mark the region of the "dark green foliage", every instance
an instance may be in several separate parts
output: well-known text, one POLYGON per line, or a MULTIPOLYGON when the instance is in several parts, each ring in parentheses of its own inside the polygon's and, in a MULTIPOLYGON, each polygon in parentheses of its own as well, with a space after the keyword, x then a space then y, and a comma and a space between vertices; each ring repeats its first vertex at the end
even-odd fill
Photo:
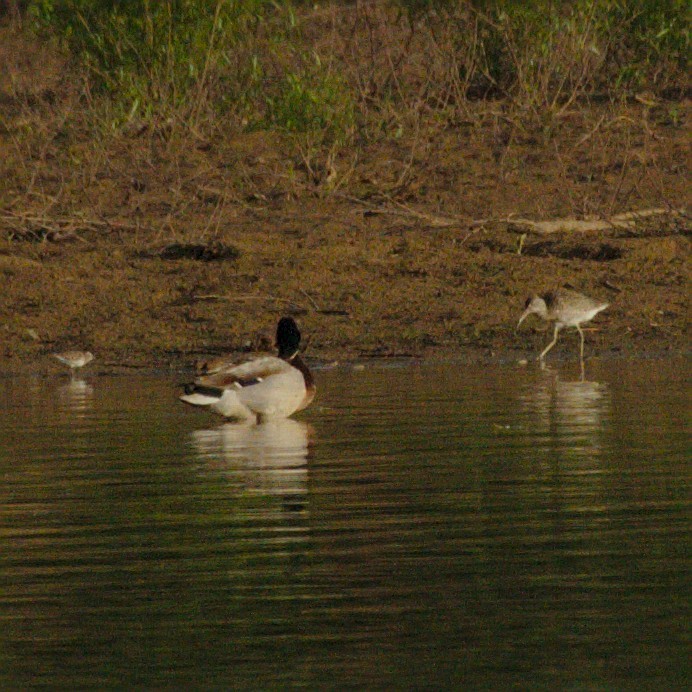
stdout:
MULTIPOLYGON (((472 28, 478 32, 480 62, 473 64, 475 74, 462 76, 471 86, 472 90, 483 94, 509 91, 522 79, 521 68, 527 64, 535 66, 539 60, 555 60, 556 43, 564 36, 582 37, 585 42, 584 49, 602 57, 602 68, 598 70, 602 85, 610 82, 618 86, 649 87, 679 76, 669 72, 685 72, 688 68, 690 4, 687 0, 395 0, 412 22, 431 22, 441 18, 458 26, 460 41, 469 41, 472 28)), ((560 81, 564 75, 563 65, 555 64, 556 78, 560 81)))

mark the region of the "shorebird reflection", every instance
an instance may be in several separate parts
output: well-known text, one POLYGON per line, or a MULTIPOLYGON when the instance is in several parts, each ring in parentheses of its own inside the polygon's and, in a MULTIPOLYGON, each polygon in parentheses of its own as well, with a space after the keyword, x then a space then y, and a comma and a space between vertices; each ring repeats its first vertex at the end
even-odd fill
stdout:
POLYGON ((556 434, 573 452, 592 453, 600 450, 603 423, 610 410, 610 393, 607 384, 582 379, 571 381, 563 381, 558 374, 548 368, 543 371, 546 375, 541 382, 528 389, 524 398, 525 406, 533 411, 537 427, 556 434))
POLYGON ((92 405, 94 390, 93 386, 84 380, 74 375, 68 383, 58 388, 60 399, 65 402, 68 408, 76 412, 83 412, 89 409, 92 405))

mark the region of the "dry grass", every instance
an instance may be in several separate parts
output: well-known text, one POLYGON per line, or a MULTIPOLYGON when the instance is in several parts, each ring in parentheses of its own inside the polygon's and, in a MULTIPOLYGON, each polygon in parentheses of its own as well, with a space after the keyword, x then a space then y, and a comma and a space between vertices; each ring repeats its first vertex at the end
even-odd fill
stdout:
MULTIPOLYGON (((369 2, 346 8, 334 3, 287 16, 288 10, 276 12, 231 51, 224 52, 212 30, 190 98, 178 106, 150 71, 151 94, 139 94, 138 109, 110 93, 95 93, 93 76, 44 43, 5 26, 0 52, 7 69, 2 75, 0 115, 6 189, 0 192, 5 208, 16 198, 37 213, 67 214, 95 207, 107 215, 122 208, 149 214, 134 203, 145 184, 149 201, 159 197, 157 217, 168 207, 163 224, 174 230, 176 218, 199 197, 217 200, 203 236, 230 207, 270 199, 344 194, 409 202, 438 181, 440 206, 449 204, 443 188, 463 184, 465 159, 511 187, 534 165, 554 179, 556 194, 534 209, 506 208, 503 212, 608 216, 641 204, 682 206, 685 200, 671 198, 670 182, 687 164, 670 143, 685 140, 688 104, 618 83, 606 60, 618 36, 614 27, 605 32, 596 2, 539 27, 541 37, 531 40, 522 24, 462 3, 452 10, 410 16, 387 2, 369 2), (255 64, 255 81, 229 83, 228 77, 242 62, 255 64), (224 89, 244 89, 243 104, 222 108, 224 89), (286 41, 277 50, 277 31, 286 41)), ((684 90, 684 77, 672 67, 665 81, 653 66, 648 85, 662 93, 684 90)), ((486 217, 488 212, 472 210, 471 216, 486 217)))

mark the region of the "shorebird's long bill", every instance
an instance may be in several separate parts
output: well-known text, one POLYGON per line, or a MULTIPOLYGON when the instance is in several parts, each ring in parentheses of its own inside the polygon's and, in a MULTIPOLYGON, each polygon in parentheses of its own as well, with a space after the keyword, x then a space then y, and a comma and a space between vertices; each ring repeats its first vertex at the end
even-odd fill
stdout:
POLYGON ((531 309, 526 309, 520 318, 515 329, 518 329, 519 327, 526 317, 532 313, 531 309))

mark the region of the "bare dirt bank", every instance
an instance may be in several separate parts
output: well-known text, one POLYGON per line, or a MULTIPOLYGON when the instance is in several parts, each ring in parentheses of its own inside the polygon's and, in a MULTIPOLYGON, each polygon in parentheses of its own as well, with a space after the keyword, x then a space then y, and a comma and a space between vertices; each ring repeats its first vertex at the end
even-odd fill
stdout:
MULTIPOLYGON (((469 103, 469 120, 438 122, 433 111, 414 127, 386 125, 381 137, 356 138, 357 147, 327 158, 322 151, 307 157, 275 132, 210 132, 203 136, 175 122, 106 132, 81 112, 86 96, 59 56, 4 29, 0 55, 8 68, 0 77, 0 371, 56 366, 48 354, 64 348, 90 349, 98 356, 94 367, 138 366, 183 368, 203 355, 269 348, 277 317, 296 314, 307 339, 307 356, 326 360, 393 357, 513 358, 537 353, 548 337, 542 324, 532 323, 514 333, 527 293, 565 285, 613 304, 593 322, 587 337, 587 354, 679 353, 688 351, 690 225, 685 213, 650 216, 633 225, 539 235, 516 223, 516 219, 609 218, 623 212, 655 208, 686 209, 689 192, 688 101, 642 98, 620 103, 580 103, 553 122, 550 132, 531 131, 505 114, 502 102, 469 103)), ((575 352, 575 336, 562 338, 551 357, 575 352)))
MULTIPOLYGON (((65 241, 7 240, 0 249, 2 339, 0 349, 3 369, 33 368, 53 350, 82 347, 96 353, 101 366, 185 367, 203 355, 271 348, 271 338, 277 316, 296 314, 306 337, 309 357, 332 360, 398 356, 433 357, 512 358, 537 352, 548 336, 539 322, 514 332, 527 292, 565 284, 613 304, 593 322, 587 337, 588 355, 616 352, 629 355, 685 351, 688 347, 689 240, 681 218, 653 219, 637 229, 582 234, 560 233, 545 237, 527 235, 518 254, 521 235, 503 224, 477 227, 434 227, 398 208, 379 215, 355 205, 332 200, 247 210, 234 218, 227 232, 210 243, 172 243, 109 229, 84 229, 65 241)), ((554 353, 575 352, 576 336, 563 338, 554 353)))

